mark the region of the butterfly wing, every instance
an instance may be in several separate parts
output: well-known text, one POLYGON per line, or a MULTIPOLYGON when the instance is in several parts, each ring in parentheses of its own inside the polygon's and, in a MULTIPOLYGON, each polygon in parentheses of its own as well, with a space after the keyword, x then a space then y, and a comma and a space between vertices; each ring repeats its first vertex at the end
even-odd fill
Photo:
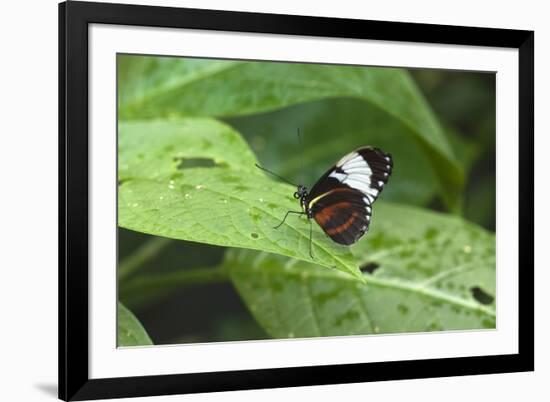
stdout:
POLYGON ((363 201, 364 196, 361 192, 353 189, 338 188, 323 196, 313 203, 310 203, 312 215, 316 221, 330 238, 339 244, 349 245, 355 243, 368 229, 371 213, 371 207, 363 201))
POLYGON ((308 196, 307 205, 314 218, 328 236, 338 243, 348 245, 355 243, 362 235, 368 231, 372 210, 372 205, 379 195, 391 174, 393 165, 391 156, 374 147, 363 147, 346 155, 324 174, 313 187, 308 196))

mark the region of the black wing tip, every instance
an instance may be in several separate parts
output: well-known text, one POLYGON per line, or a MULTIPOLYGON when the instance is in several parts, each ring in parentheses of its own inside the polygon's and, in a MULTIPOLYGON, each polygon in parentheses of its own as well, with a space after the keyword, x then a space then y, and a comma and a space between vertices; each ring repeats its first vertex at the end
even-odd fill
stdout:
MULTIPOLYGON (((386 184, 390 175, 392 174, 394 165, 393 161, 393 157, 391 153, 386 153, 381 149, 377 147, 373 146, 366 146, 358 149, 356 152, 358 152, 370 166, 375 176, 377 171, 384 175, 381 178, 378 174, 376 181, 382 181, 386 184)), ((382 186, 373 186, 381 192, 382 186)))
POLYGON ((356 153, 357 152, 367 160, 368 156, 365 152, 374 152, 377 156, 381 158, 390 165, 390 170, 391 172, 391 167, 393 167, 393 157, 391 153, 388 153, 384 151, 380 148, 373 146, 365 146, 356 150, 356 153))

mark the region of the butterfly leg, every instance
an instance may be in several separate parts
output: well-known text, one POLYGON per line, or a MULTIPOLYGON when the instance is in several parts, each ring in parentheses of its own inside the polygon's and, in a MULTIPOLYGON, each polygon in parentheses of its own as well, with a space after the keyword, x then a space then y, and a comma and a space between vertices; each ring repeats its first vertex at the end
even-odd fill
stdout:
POLYGON ((292 213, 293 214, 303 215, 306 213, 302 211, 287 211, 287 214, 286 212, 285 216, 281 222, 281 223, 274 227, 274 229, 278 229, 285 221, 288 215, 292 213))
POLYGON ((309 249, 310 256, 313 260, 314 258, 312 251, 312 222, 310 218, 309 222, 310 226, 309 231, 310 236, 309 249))

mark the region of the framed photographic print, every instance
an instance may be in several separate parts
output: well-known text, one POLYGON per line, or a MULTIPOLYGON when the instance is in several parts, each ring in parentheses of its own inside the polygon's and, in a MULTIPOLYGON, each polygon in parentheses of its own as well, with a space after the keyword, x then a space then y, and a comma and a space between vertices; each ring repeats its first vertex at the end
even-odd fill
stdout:
POLYGON ((533 370, 533 56, 534 32, 525 31, 69 1, 59 5, 60 59, 60 200, 59 397, 65 400, 76 400, 491 373, 533 370))

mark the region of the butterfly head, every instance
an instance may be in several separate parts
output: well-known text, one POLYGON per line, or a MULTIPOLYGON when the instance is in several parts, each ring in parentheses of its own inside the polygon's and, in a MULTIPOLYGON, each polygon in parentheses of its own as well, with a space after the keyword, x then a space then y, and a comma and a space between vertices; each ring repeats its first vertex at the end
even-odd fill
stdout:
POLYGON ((309 216, 307 206, 308 190, 306 186, 300 184, 300 185, 297 186, 297 190, 294 194, 294 198, 298 199, 300 200, 300 204, 305 212, 308 213, 308 218, 309 216))
POLYGON ((300 184, 300 185, 297 186, 297 190, 294 194, 294 198, 299 199, 304 199, 308 194, 308 190, 306 186, 300 184))

